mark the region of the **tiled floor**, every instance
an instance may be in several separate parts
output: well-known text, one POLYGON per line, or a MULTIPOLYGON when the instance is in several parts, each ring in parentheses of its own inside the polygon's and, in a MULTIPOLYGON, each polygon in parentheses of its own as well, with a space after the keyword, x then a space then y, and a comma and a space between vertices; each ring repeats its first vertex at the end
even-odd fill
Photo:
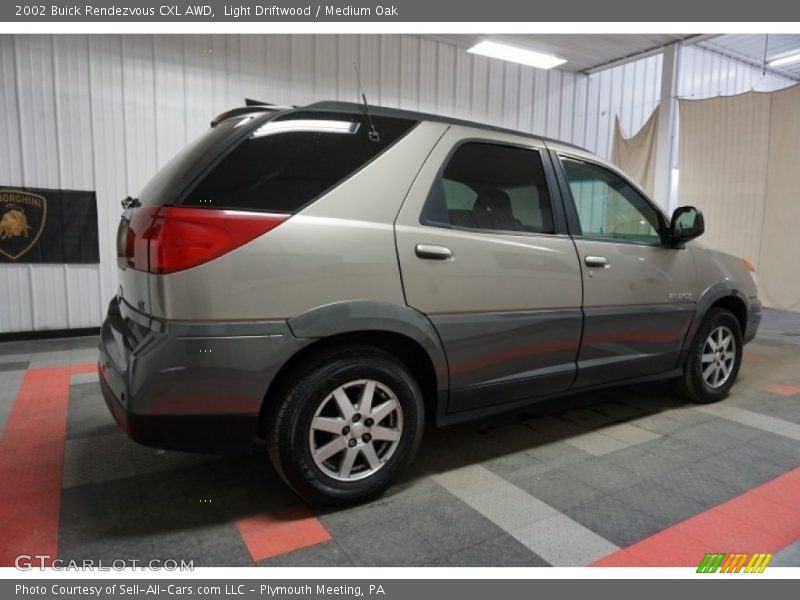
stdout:
MULTIPOLYGON (((0 344, 0 471, 25 463, 24 450, 9 447, 8 429, 27 425, 9 417, 24 385, 45 368, 83 365, 64 372, 69 379, 69 397, 63 426, 64 442, 39 461, 63 460, 59 514, 32 522, 43 530, 23 538, 29 547, 50 535, 60 558, 178 558, 209 566, 388 565, 528 566, 608 564, 672 564, 670 557, 642 556, 635 548, 674 547, 675 541, 658 545, 673 532, 700 535, 689 531, 692 518, 707 512, 701 522, 723 522, 738 535, 719 536, 720 542, 739 546, 716 548, 713 528, 695 545, 710 552, 776 552, 772 565, 800 566, 800 488, 796 487, 800 465, 800 337, 784 333, 800 333, 800 316, 768 312, 763 335, 748 347, 739 381, 728 400, 708 407, 685 404, 664 383, 620 388, 538 404, 527 411, 440 430, 428 429, 414 466, 384 497, 365 505, 340 510, 303 506, 274 473, 263 452, 251 457, 227 458, 162 451, 133 444, 115 425, 103 402, 91 364, 96 360, 96 337, 0 344), (787 473, 782 485, 770 484, 775 496, 754 494, 753 501, 773 502, 771 509, 734 519, 719 506, 787 473), (749 540, 771 540, 775 548, 748 547, 749 540), (780 516, 780 544, 772 533, 780 516)), ((0 497, 4 551, 35 553, 36 548, 14 546, 12 513, 22 511, 29 497, 8 487, 0 497)))

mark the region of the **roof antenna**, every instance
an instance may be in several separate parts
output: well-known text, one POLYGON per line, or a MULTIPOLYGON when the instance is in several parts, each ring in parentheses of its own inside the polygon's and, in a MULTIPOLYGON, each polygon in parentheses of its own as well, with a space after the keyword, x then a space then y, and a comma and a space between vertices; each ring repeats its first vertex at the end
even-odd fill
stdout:
POLYGON ((360 74, 357 64, 353 61, 353 66, 356 74, 358 86, 363 104, 364 113, 369 123, 369 131, 368 136, 370 141, 375 142, 380 142, 380 136, 372 120, 366 96, 361 83, 360 74))

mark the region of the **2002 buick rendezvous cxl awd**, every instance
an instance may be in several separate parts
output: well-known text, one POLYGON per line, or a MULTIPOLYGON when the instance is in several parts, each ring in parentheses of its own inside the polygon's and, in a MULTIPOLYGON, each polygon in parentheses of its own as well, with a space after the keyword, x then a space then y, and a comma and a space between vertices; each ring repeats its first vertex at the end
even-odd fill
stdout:
POLYGON ((523 134, 436 116, 327 101, 302 108, 246 107, 219 115, 208 131, 160 170, 135 199, 127 198, 118 234, 119 289, 101 331, 100 374, 105 399, 119 424, 137 441, 161 447, 223 453, 252 450, 254 439, 263 437, 275 467, 296 492, 310 501, 353 503, 381 493, 414 457, 426 419, 437 425, 451 424, 566 393, 650 379, 675 379, 686 396, 700 403, 723 398, 736 380, 744 344, 755 336, 761 313, 749 262, 689 242, 704 230, 703 216, 693 207, 678 208, 670 219, 614 166, 577 147, 523 134))

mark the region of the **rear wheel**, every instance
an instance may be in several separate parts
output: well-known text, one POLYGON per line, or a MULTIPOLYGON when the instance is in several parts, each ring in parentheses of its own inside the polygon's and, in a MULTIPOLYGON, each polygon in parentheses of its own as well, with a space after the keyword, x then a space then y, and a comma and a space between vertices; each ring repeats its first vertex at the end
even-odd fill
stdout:
POLYGON ((314 355, 291 374, 273 398, 267 428, 269 455, 277 470, 288 484, 307 501, 335 504, 347 504, 365 500, 382 493, 411 461, 421 439, 423 420, 423 400, 418 384, 405 366, 390 354, 369 346, 352 344, 330 348, 314 355))
POLYGON ((694 402, 705 403, 715 402, 727 396, 737 377, 741 362, 743 348, 741 328, 739 322, 731 312, 720 308, 713 308, 708 314, 699 328, 691 345, 682 376, 678 381, 679 389, 683 395, 694 402))

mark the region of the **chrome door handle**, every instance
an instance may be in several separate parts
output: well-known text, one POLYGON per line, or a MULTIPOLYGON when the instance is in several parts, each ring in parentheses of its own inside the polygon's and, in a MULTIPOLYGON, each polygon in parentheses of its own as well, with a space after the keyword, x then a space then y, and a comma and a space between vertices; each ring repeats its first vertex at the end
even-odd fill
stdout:
POLYGON ((442 260, 446 260, 453 257, 453 252, 448 248, 443 246, 423 244, 416 244, 415 251, 416 256, 422 259, 442 260))
POLYGON ((586 266, 596 268, 603 268, 609 266, 607 258, 600 256, 586 256, 584 260, 586 266))

